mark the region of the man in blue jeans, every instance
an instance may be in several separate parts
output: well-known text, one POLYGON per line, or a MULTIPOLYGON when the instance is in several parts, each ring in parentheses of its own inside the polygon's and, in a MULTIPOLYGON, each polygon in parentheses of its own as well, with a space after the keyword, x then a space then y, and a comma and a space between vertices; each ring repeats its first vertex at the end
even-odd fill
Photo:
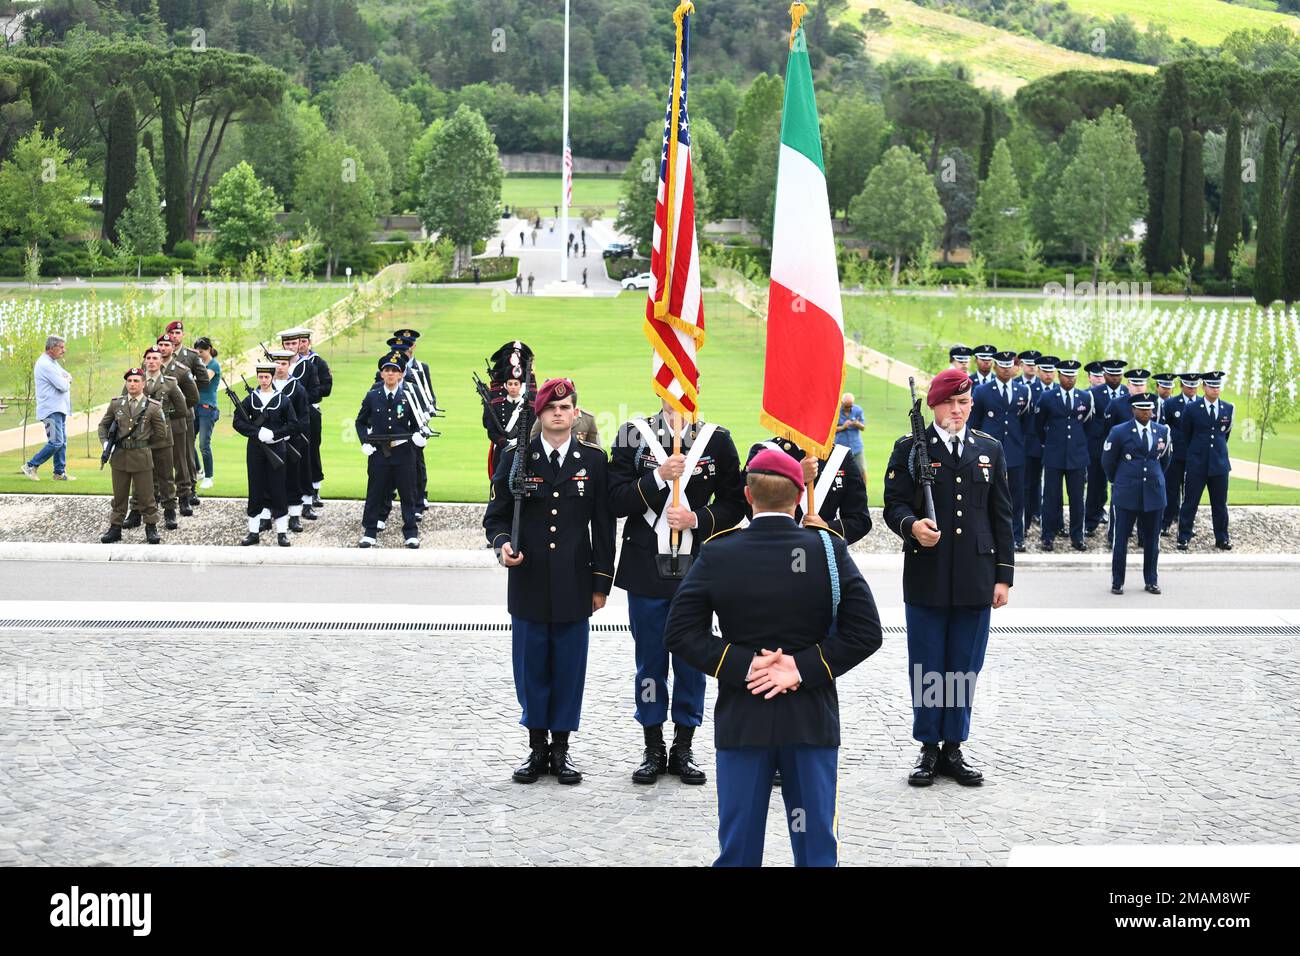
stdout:
POLYGON ((54 480, 76 480, 66 473, 66 418, 71 412, 71 376, 59 363, 66 350, 65 338, 51 334, 47 339, 45 351, 35 363, 34 372, 36 399, 36 418, 44 422, 48 442, 22 468, 22 472, 33 481, 39 480, 37 470, 41 464, 53 457, 54 480))
POLYGON ((855 405, 855 396, 851 393, 845 393, 841 400, 834 443, 848 447, 862 475, 866 476, 866 471, 862 435, 862 431, 865 427, 865 417, 862 407, 855 405))

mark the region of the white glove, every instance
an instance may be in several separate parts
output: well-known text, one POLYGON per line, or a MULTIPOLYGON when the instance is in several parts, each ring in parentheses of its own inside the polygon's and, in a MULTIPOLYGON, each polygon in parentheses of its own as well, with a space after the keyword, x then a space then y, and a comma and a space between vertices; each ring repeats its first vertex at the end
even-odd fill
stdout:
POLYGON ((109 447, 110 443, 110 442, 106 441, 102 443, 102 449, 103 451, 107 451, 109 447))
POLYGON ((272 443, 274 440, 274 434, 272 430, 266 427, 260 427, 258 434, 258 438, 265 443, 272 443))
POLYGON ((374 454, 376 450, 376 446, 366 443, 362 443, 361 448, 364 455, 368 457, 374 454))
POLYGON ((426 447, 428 439, 421 433, 417 433, 413 435, 411 440, 416 447, 426 447))

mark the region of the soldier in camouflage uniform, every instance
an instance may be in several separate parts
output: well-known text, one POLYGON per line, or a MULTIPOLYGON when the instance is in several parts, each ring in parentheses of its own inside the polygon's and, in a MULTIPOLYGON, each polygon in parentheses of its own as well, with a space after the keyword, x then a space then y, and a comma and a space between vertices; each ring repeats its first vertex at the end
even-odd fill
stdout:
POLYGON ((163 417, 161 405, 148 399, 144 394, 145 370, 132 367, 124 375, 128 394, 112 399, 98 427, 98 436, 105 449, 109 449, 110 431, 116 421, 117 430, 110 459, 113 493, 110 529, 99 539, 105 544, 122 540, 122 523, 127 511, 129 494, 134 490, 135 496, 142 505, 147 541, 151 544, 161 543, 157 528, 157 510, 153 488, 153 458, 150 446, 169 426, 163 417))
MULTIPOLYGON (((145 373, 144 393, 147 398, 160 404, 163 415, 169 426, 153 439, 150 446, 153 453, 153 484, 157 503, 163 508, 167 528, 172 531, 177 527, 175 512, 177 505, 173 457, 174 442, 171 423, 184 417, 185 401, 174 377, 161 375, 162 356, 158 348, 150 348, 144 353, 143 362, 145 373)), ((131 507, 123 524, 124 529, 140 527, 142 504, 136 496, 132 496, 131 507)))
MULTIPOLYGON (((200 400, 198 385, 187 364, 173 353, 171 339, 164 335, 159 337, 156 343, 163 357, 162 374, 175 378, 186 404, 185 413, 169 420, 174 439, 173 452, 173 461, 180 515, 188 517, 193 514, 191 503, 195 482, 196 470, 189 450, 188 437, 193 425, 194 411, 200 400)), ((165 514, 168 521, 167 527, 171 530, 175 522, 175 515, 169 517, 165 514)))

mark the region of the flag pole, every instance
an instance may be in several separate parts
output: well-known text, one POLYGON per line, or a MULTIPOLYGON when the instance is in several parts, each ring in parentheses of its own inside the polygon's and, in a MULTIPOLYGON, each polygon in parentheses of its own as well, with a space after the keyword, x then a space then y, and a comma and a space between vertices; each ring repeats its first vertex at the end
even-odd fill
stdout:
POLYGON ((560 238, 566 242, 566 250, 561 261, 560 279, 563 283, 568 281, 568 256, 569 180, 569 173, 566 158, 569 154, 569 55, 570 33, 570 0, 565 0, 564 39, 563 113, 562 124, 562 182, 560 238))

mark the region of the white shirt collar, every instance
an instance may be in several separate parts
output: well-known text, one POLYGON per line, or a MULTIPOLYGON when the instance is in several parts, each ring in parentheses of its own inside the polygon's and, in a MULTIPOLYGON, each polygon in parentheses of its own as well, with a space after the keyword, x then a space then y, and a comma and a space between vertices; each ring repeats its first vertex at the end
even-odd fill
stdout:
POLYGON ((794 519, 793 515, 783 512, 773 512, 768 511, 754 514, 752 520, 756 520, 765 517, 783 517, 793 521, 794 519))
POLYGON ((559 453, 559 459, 562 464, 566 460, 572 439, 571 434, 566 438, 562 445, 553 449, 543 433, 540 437, 544 454, 544 456, 549 460, 552 450, 557 450, 559 453))
POLYGON ((386 397, 394 397, 401 388, 400 382, 399 385, 390 391, 386 384, 382 387, 386 397))
POLYGON ((934 428, 940 440, 950 447, 953 437, 958 438, 964 447, 968 439, 969 426, 964 426, 961 432, 954 435, 943 428, 936 422, 934 428))

